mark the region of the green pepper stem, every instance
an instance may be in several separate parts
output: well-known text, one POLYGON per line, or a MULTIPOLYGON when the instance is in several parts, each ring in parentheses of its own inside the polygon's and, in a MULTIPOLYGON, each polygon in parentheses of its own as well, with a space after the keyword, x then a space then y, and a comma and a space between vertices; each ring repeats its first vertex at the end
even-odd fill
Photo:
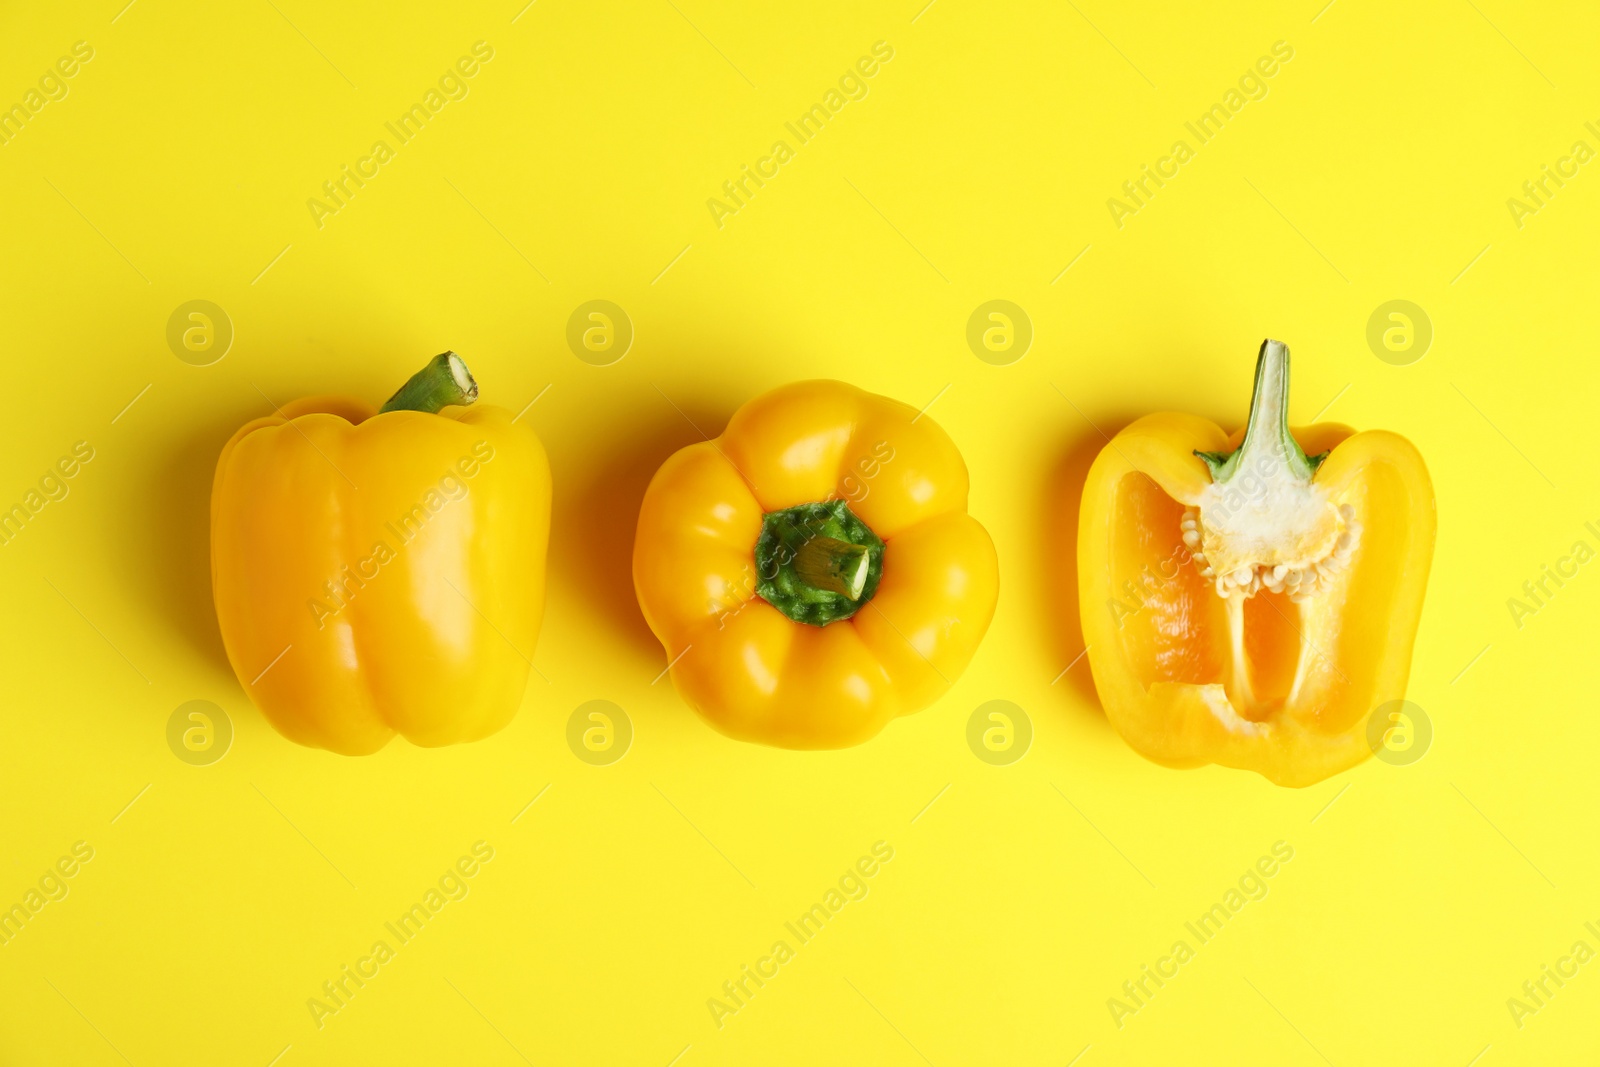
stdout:
POLYGON ((1284 462, 1292 475, 1308 483, 1327 453, 1309 457, 1293 437, 1288 427, 1289 371, 1289 348, 1281 342, 1270 338, 1263 341, 1258 357, 1251 406, 1244 436, 1239 448, 1231 453, 1194 451, 1207 466, 1215 483, 1224 483, 1230 480, 1241 466, 1252 466, 1258 457, 1284 462))
POLYGON ((795 553, 794 568, 799 578, 814 588, 838 593, 852 600, 859 600, 867 580, 869 565, 868 547, 828 537, 818 536, 807 540, 795 553))
POLYGON ((380 413, 401 410, 418 411, 433 414, 448 405, 469 405, 477 399, 478 387, 463 360, 455 352, 447 351, 436 356, 404 384, 380 409, 380 413))
POLYGON ((853 513, 844 500, 832 499, 798 505, 764 514, 760 533, 752 550, 758 579, 756 593, 788 619, 820 628, 851 617, 872 599, 880 582, 885 546, 866 523, 853 513))

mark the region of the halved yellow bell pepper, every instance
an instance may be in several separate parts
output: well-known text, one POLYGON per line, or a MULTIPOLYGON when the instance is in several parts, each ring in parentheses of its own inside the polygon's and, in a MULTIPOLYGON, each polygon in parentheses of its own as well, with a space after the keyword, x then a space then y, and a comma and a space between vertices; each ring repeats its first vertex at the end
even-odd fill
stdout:
POLYGON ((1373 755, 1367 723, 1375 708, 1403 697, 1434 544, 1435 510, 1431 482, 1418 450, 1398 434, 1323 424, 1292 430, 1287 425, 1289 352, 1272 339, 1262 345, 1248 425, 1232 438, 1204 418, 1171 412, 1142 417, 1115 436, 1097 456, 1083 490, 1078 549, 1081 622, 1096 689, 1111 723, 1132 747, 1154 762, 1181 767, 1214 763, 1257 771, 1280 785, 1312 785, 1373 755))
POLYGON ((537 436, 500 407, 470 407, 478 388, 458 356, 445 352, 412 378, 379 412, 363 401, 332 397, 304 398, 243 426, 225 446, 218 461, 211 503, 211 568, 215 604, 227 656, 246 693, 280 732, 296 742, 350 755, 373 753, 399 732, 420 746, 438 746, 481 738, 505 726, 522 702, 543 609, 551 488, 548 460, 537 436))
POLYGON ((837 748, 866 741, 892 719, 926 707, 944 693, 965 668, 990 624, 997 597, 998 569, 992 540, 967 512, 968 472, 953 442, 932 420, 907 405, 834 381, 805 381, 778 388, 746 404, 734 414, 721 437, 684 448, 665 461, 650 483, 641 508, 633 557, 634 584, 645 619, 664 647, 679 694, 716 728, 732 737, 792 748, 837 748))

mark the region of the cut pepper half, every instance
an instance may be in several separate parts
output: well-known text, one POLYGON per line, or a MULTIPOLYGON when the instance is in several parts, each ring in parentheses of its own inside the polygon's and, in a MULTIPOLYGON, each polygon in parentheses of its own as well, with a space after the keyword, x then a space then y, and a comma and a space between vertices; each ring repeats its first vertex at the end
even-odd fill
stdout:
POLYGON ((1096 458, 1085 483, 1079 533, 1080 614, 1094 681, 1110 722, 1135 750, 1156 762, 1180 768, 1214 763, 1257 771, 1280 785, 1308 786, 1371 756, 1366 726, 1373 709, 1404 694, 1435 536, 1435 505, 1427 470, 1417 449, 1397 434, 1322 424, 1291 430, 1288 425, 1289 351, 1270 338, 1260 348, 1249 423, 1231 438, 1212 422, 1189 414, 1163 413, 1142 417, 1115 436, 1096 458))

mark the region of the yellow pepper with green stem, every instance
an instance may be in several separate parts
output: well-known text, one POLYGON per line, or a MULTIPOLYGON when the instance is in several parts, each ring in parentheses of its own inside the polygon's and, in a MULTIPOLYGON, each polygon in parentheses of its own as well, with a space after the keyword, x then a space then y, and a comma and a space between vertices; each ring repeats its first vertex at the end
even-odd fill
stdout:
POLYGON ((640 510, 633 559, 634 582, 642 612, 665 650, 674 683, 682 697, 716 728, 736 738, 792 748, 835 748, 861 743, 896 717, 924 708, 945 692, 970 661, 992 618, 998 591, 997 560, 988 532, 967 513, 968 475, 960 454, 944 431, 908 405, 834 381, 803 381, 776 389, 739 408, 720 437, 684 448, 665 461, 651 482, 640 510))
POLYGON ((445 352, 412 378, 379 412, 360 400, 332 397, 303 398, 243 426, 224 447, 217 465, 211 504, 211 573, 216 610, 228 658, 244 690, 278 730, 293 741, 350 755, 374 752, 399 733, 421 746, 438 746, 481 738, 506 726, 523 699, 543 609, 551 492, 549 464, 538 438, 501 407, 472 406, 478 388, 459 357, 445 352))

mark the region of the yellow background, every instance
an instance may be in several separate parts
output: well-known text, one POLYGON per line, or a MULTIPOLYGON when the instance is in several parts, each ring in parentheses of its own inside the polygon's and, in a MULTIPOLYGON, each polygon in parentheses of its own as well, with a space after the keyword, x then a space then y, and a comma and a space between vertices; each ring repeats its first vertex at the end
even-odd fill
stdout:
POLYGON ((405 5, 102 3, 6 5, 0 13, 0 104, 19 100, 80 39, 95 55, 0 153, 5 414, 0 421, 0 502, 9 508, 79 439, 96 457, 1 553, 5 741, 0 747, 0 904, 10 906, 79 839, 96 855, 0 954, 0 1062, 7 1064, 713 1064, 1421 1063, 1544 1064, 1597 1055, 1600 963, 1591 962, 1519 1030, 1505 1003, 1600 920, 1593 648, 1600 565, 1592 562, 1518 629, 1505 603, 1600 520, 1592 447, 1600 164, 1590 163, 1519 229, 1505 203, 1600 120, 1592 10, 1474 0, 1129 7, 1102 2, 739 5, 702 0, 405 5), (1420 763, 1367 765, 1301 792, 1228 770, 1168 771, 1137 758, 1106 725, 1085 674, 1071 591, 1077 485, 1106 434, 1148 410, 1185 409, 1238 425, 1259 340, 1270 333, 1295 350, 1293 416, 1399 430, 1420 445, 1437 487, 1440 535, 1408 692, 1436 731, 1420 763), (550 450, 556 487, 549 604, 525 707, 507 731, 473 746, 345 759, 282 741, 252 708, 223 659, 207 579, 207 503, 213 460, 232 428, 297 394, 345 391, 379 401, 427 357, 448 347, 467 357, 488 402, 523 408, 550 450), (929 409, 965 452, 977 514, 1000 550, 1002 592, 989 638, 945 700, 850 752, 794 754, 724 740, 680 705, 633 599, 628 569, 634 514, 651 471, 762 389, 805 376, 835 376, 929 409), (870 887, 719 1030, 706 1003, 880 839, 896 850, 870 887), (496 858, 320 1031, 305 1005, 480 839, 496 858), (1253 902, 1119 1030, 1106 1005, 1280 839, 1296 853, 1253 902), (317 228, 306 205, 480 39, 495 57, 344 209, 317 228), (881 39, 895 57, 720 230, 705 203, 881 39), (1105 205, 1281 39, 1295 57, 1120 230, 1105 205), (626 308, 638 336, 620 363, 581 363, 564 342, 570 312, 597 297, 626 308), (637 735, 620 763, 592 768, 565 746, 567 716, 591 698, 624 707, 637 735), (1380 362, 1364 340, 1372 310, 1397 297, 1424 307, 1436 332, 1430 352, 1408 367, 1380 362), (224 760, 192 768, 167 748, 167 717, 195 698, 226 708, 237 734, 224 760), (995 297, 1027 309, 1033 349, 1009 367, 981 363, 964 342, 968 315, 995 297), (986 766, 964 741, 971 710, 995 698, 1024 707, 1036 736, 1020 763, 986 766), (193 298, 224 307, 237 334, 225 359, 195 368, 167 348, 167 317, 193 298))

